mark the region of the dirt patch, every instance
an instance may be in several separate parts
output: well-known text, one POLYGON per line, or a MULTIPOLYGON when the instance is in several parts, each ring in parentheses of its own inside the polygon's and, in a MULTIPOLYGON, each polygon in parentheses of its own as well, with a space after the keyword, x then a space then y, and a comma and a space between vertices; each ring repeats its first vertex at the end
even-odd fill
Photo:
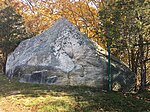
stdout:
POLYGON ((0 112, 4 112, 1 108, 0 106, 0 112))
POLYGON ((9 99, 9 97, 4 97, 6 98, 2 98, 0 101, 0 112, 32 112, 29 108, 22 106, 24 105, 17 104, 9 99))

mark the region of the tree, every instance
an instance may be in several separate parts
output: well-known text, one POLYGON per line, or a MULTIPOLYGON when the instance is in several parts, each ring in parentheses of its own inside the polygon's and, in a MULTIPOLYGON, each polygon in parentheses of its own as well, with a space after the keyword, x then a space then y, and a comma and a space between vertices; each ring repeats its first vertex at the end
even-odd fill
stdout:
POLYGON ((1 58, 1 63, 0 63, 3 67, 3 71, 5 74, 5 66, 8 54, 13 51, 15 47, 19 44, 19 42, 26 38, 30 37, 31 34, 27 33, 25 28, 23 24, 22 17, 20 15, 16 14, 15 10, 11 7, 6 7, 6 8, 1 10, 0 13, 0 48, 1 54, 2 54, 0 58, 1 58))
POLYGON ((105 44, 109 38, 111 42, 111 46, 115 46, 116 48, 114 52, 117 56, 121 58, 121 56, 123 56, 125 61, 129 63, 128 64, 132 71, 136 74, 140 73, 141 79, 140 77, 141 80, 140 85, 141 83, 140 89, 143 90, 145 89, 146 81, 146 72, 147 68, 146 66, 149 59, 148 60, 149 54, 149 48, 148 44, 150 40, 149 37, 149 20, 150 22, 149 17, 150 18, 148 13, 150 12, 149 8, 149 4, 148 0, 139 0, 135 1, 131 0, 127 1, 118 0, 114 0, 111 2, 104 2, 103 4, 103 8, 99 12, 100 28, 102 32, 101 33, 101 37, 108 37, 108 39, 104 38, 105 44), (147 43, 147 46, 144 45, 147 43))
POLYGON ((0 10, 1 10, 7 7, 9 4, 10 3, 9 0, 0 0, 0 10))
POLYGON ((99 38, 98 39, 96 34, 95 36, 95 31, 98 30, 98 22, 97 13, 99 5, 98 5, 101 0, 58 0, 16 0, 12 0, 11 4, 13 4, 12 6, 18 11, 20 15, 22 15, 25 21, 25 25, 27 26, 28 31, 33 32, 40 33, 44 30, 48 28, 59 18, 63 16, 64 17, 65 17, 71 22, 82 32, 88 35, 88 37, 94 40, 98 41, 98 43, 100 43, 99 38))

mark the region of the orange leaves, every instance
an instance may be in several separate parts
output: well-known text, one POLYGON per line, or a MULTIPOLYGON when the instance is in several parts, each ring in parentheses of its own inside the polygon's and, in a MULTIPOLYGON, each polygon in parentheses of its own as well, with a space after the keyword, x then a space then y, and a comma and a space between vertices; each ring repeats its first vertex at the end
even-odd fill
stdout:
POLYGON ((0 0, 0 10, 3 9, 9 5, 9 1, 7 0, 0 0))
MULTIPOLYGON (((24 2, 22 2, 18 0, 12 0, 12 4, 23 17, 25 21, 25 25, 27 26, 28 31, 33 32, 39 32, 39 33, 48 28, 52 25, 52 23, 62 16, 66 17, 69 21, 70 21, 81 31, 87 34, 88 34, 89 37, 93 37, 94 34, 96 29, 98 28, 97 9, 91 4, 91 0, 31 0, 29 1, 31 5, 28 4, 24 2)), ((99 0, 95 0, 94 4, 99 4, 99 0)))
POLYGON ((98 26, 97 22, 98 24, 97 15, 97 10, 89 4, 88 0, 83 0, 85 1, 77 1, 69 2, 64 6, 62 8, 59 12, 59 14, 64 16, 78 27, 80 31, 84 32, 84 33, 88 34, 89 37, 92 37, 93 33, 92 35, 92 31, 94 34, 93 29, 93 27, 97 27, 98 26))

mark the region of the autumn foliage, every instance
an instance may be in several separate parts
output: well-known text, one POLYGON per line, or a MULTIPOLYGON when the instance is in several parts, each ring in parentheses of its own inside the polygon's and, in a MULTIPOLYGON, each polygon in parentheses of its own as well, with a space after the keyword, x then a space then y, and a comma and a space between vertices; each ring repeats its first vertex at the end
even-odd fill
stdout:
MULTIPOLYGON (((19 15, 21 15, 23 19, 26 31, 38 34, 49 28, 56 20, 63 16, 76 26, 79 30, 85 34, 90 38, 106 49, 107 40, 105 34, 109 35, 111 39, 114 46, 122 46, 120 47, 110 49, 112 53, 120 59, 129 65, 129 67, 136 75, 140 71, 143 66, 139 67, 142 61, 144 64, 144 73, 150 74, 150 63, 149 65, 150 57, 149 59, 150 53, 150 48, 148 44, 143 46, 140 46, 144 43, 150 43, 149 34, 149 4, 148 6, 149 0, 134 0, 136 1, 130 0, 126 1, 118 0, 0 0, 0 10, 4 9, 9 6, 13 7, 19 15), (106 29, 103 27, 106 26, 106 29), (101 16, 100 14, 101 11, 101 16)), ((147 74, 147 81, 150 76, 147 74)))
POLYGON ((88 34, 89 37, 93 37, 95 36, 94 33, 97 28, 98 28, 97 9, 96 4, 98 3, 94 2, 94 3, 88 0, 83 0, 79 1, 75 0, 54 0, 56 1, 50 0, 24 0, 24 2, 22 2, 19 0, 12 0, 12 4, 16 9, 19 13, 19 14, 23 16, 25 23, 25 24, 30 32, 34 32, 39 33, 48 28, 59 18, 63 16, 64 17, 65 17, 71 22, 81 31, 87 34, 88 34))

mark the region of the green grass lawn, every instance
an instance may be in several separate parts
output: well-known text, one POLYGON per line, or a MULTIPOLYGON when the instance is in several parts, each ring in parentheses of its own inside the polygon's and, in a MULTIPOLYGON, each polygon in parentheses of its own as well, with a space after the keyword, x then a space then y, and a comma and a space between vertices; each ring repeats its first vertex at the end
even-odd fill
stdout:
POLYGON ((50 86, 46 85, 30 84, 25 84, 14 81, 16 80, 8 81, 8 80, 5 76, 1 75, 0 76, 0 112, 150 112, 150 92, 145 92, 141 94, 124 94, 117 92, 105 93, 96 88, 83 87, 61 86, 50 86))

